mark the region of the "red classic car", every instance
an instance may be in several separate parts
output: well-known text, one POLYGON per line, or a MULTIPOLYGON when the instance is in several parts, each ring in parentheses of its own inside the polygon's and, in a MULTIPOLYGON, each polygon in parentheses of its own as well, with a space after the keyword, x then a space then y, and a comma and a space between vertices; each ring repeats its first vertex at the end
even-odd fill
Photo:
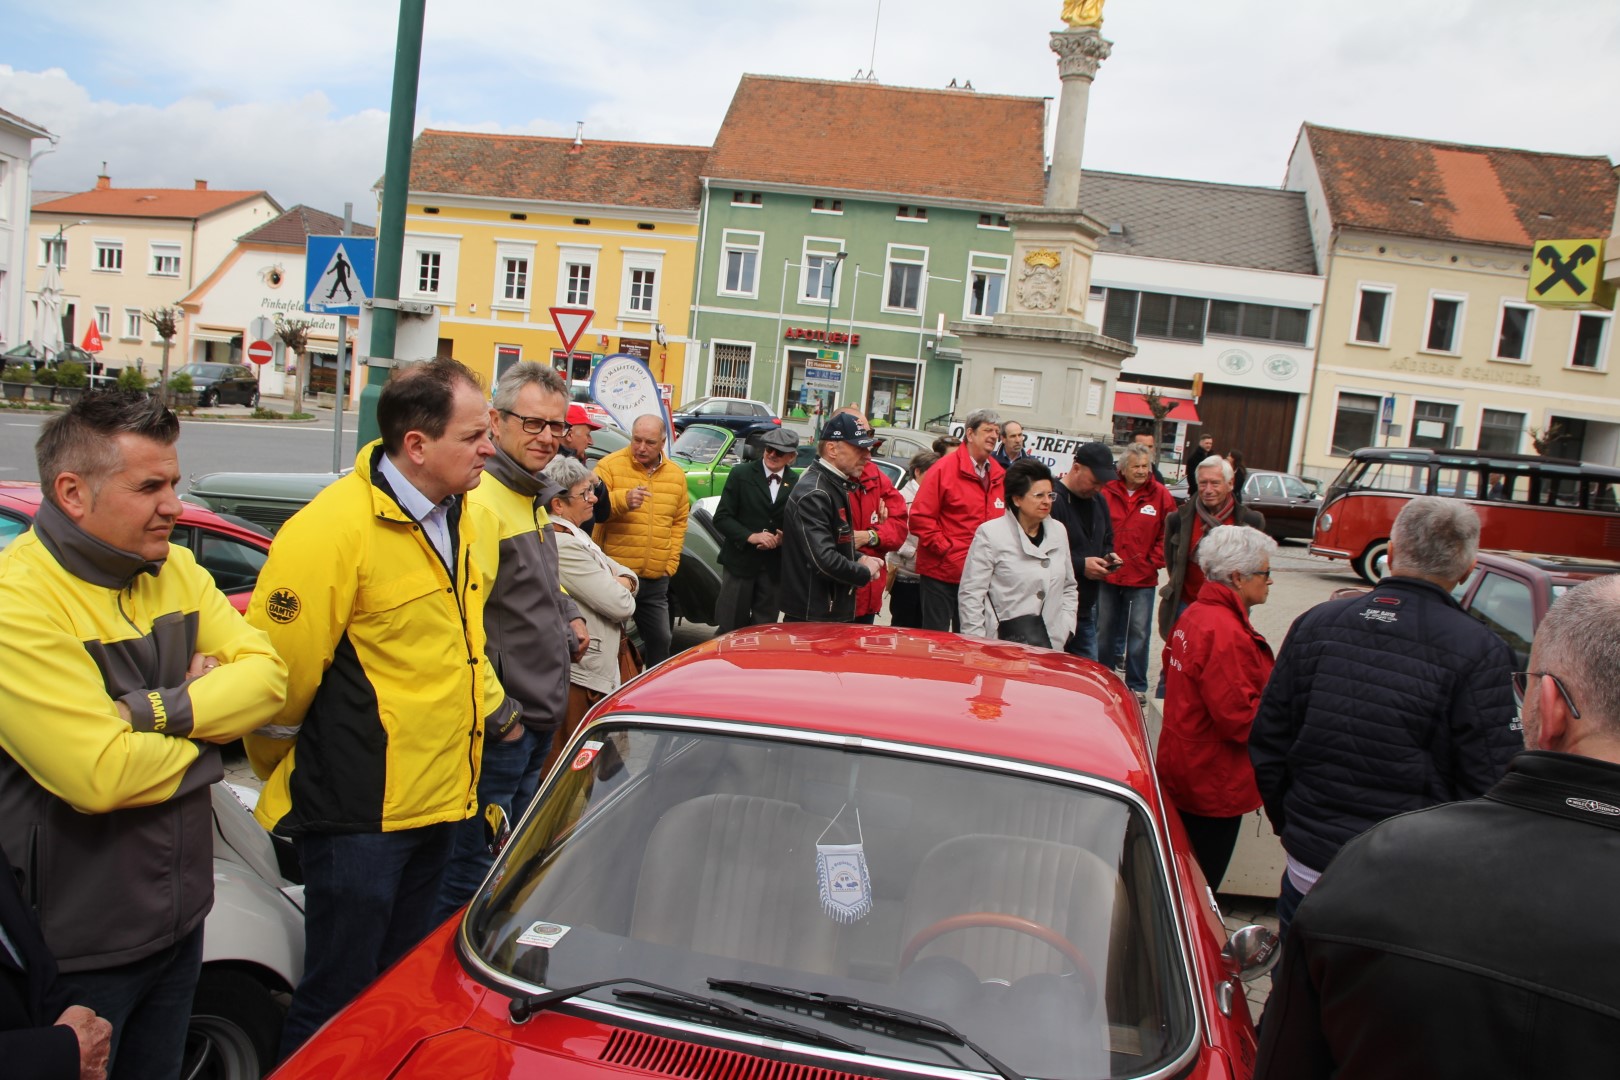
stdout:
POLYGON ((276 1078, 642 1077, 837 1080, 847 1077, 1248 1077, 1256 1038, 1238 979, 1266 969, 1276 938, 1258 926, 1228 936, 1178 821, 1160 796, 1140 712, 1121 682, 1097 665, 1055 652, 934 633, 806 624, 741 630, 686 652, 602 701, 554 769, 469 907, 391 969, 283 1065, 276 1078))

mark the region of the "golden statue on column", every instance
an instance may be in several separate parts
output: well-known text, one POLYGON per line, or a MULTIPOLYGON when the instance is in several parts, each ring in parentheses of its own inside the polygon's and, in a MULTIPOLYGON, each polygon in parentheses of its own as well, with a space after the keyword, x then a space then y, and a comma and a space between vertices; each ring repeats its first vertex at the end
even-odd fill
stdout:
POLYGON ((1062 21, 1071 28, 1100 28, 1103 21, 1103 9, 1105 0, 1065 0, 1061 16, 1062 21))

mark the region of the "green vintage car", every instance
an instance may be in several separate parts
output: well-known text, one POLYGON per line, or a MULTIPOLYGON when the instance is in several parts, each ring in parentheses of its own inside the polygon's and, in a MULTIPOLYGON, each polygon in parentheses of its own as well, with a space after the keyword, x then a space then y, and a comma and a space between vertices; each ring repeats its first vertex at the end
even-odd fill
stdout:
MULTIPOLYGON (((675 442, 672 458, 686 474, 689 493, 694 504, 700 500, 721 494, 731 469, 742 462, 759 456, 760 451, 756 442, 744 439, 731 430, 714 425, 692 424, 683 431, 675 442)), ((898 489, 908 480, 907 463, 902 459, 875 454, 873 460, 898 489)), ((801 471, 816 459, 816 443, 804 441, 799 447, 793 468, 801 471)))

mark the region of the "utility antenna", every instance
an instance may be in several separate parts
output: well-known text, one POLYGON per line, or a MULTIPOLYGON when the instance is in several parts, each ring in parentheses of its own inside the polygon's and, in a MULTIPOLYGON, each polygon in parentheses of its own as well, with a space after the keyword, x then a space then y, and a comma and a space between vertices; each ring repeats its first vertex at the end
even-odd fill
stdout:
POLYGON ((875 54, 877 45, 879 25, 881 17, 881 8, 882 0, 877 0, 877 8, 874 20, 874 31, 872 47, 866 77, 866 81, 876 82, 875 69, 875 54))

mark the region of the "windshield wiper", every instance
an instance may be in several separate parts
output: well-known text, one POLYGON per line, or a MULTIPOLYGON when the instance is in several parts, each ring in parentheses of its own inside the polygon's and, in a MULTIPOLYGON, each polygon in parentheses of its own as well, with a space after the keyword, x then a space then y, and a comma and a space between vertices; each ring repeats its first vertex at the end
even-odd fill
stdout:
POLYGON ((648 988, 644 990, 615 991, 615 996, 626 1000, 655 1005, 687 1013, 713 1017, 731 1025, 788 1037, 855 1053, 865 1053, 864 1048, 813 1028, 766 1016, 710 998, 631 977, 619 977, 594 981, 536 994, 528 994, 513 998, 509 1007, 509 1016, 513 1024, 523 1024, 534 1015, 570 998, 610 985, 630 985, 648 988))
POLYGON ((931 1017, 886 1006, 869 1003, 855 998, 752 981, 709 978, 707 982, 709 988, 759 1000, 773 997, 821 1009, 930 1035, 946 1037, 971 1050, 1005 1080, 1026 1080, 983 1047, 946 1022, 931 1017))

